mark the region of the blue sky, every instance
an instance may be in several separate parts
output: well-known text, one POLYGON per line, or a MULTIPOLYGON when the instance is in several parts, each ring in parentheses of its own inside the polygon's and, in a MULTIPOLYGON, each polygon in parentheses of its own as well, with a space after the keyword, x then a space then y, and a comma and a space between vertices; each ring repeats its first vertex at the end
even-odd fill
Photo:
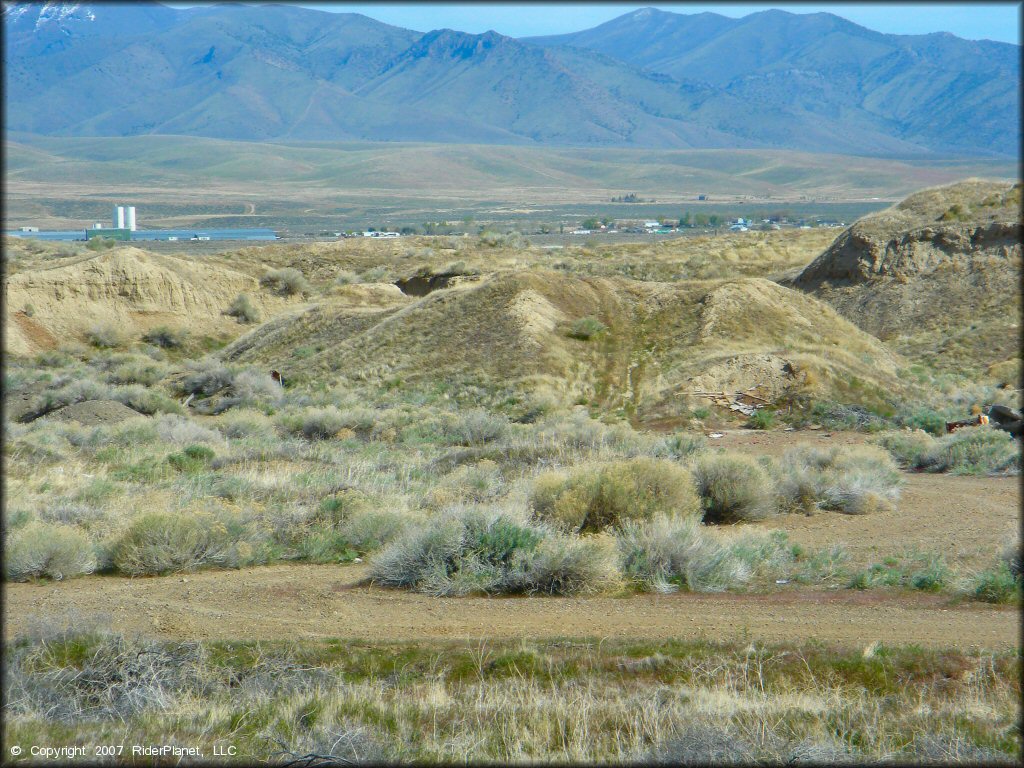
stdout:
MULTIPOLYGON (((636 3, 514 4, 468 3, 464 4, 400 3, 299 3, 294 4, 330 11, 361 13, 383 22, 420 31, 447 27, 470 33, 480 33, 490 29, 514 37, 572 32, 588 28, 647 5, 679 13, 696 13, 708 11, 731 17, 739 17, 770 8, 779 8, 795 13, 830 12, 876 31, 899 34, 920 34, 945 31, 969 39, 987 39, 1020 44, 1020 3, 900 4, 795 3, 765 4, 636 3)), ((184 7, 195 3, 167 3, 176 7, 184 7)))

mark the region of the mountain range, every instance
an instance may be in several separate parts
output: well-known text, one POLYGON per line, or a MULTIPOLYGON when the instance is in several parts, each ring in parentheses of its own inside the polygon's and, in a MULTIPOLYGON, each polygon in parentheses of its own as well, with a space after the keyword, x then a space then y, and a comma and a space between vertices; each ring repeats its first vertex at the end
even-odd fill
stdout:
POLYGON ((56 136, 186 135, 245 140, 306 141, 365 140, 601 147, 782 149, 883 156, 940 154, 1017 156, 1020 139, 1020 47, 1012 44, 961 39, 946 33, 912 36, 880 34, 828 13, 796 14, 773 10, 734 19, 709 13, 681 14, 643 8, 591 29, 566 35, 516 39, 493 32, 470 34, 448 29, 420 32, 387 25, 364 16, 288 6, 227 4, 175 9, 155 3, 4 3, 5 113, 7 131, 56 136))

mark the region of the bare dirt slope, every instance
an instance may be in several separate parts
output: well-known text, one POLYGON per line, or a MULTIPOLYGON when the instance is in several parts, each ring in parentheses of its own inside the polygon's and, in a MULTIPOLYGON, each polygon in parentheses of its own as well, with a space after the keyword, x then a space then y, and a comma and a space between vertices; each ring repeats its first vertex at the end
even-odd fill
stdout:
POLYGON ((844 316, 870 333, 893 342, 897 350, 911 357, 926 357, 942 365, 973 364, 986 367, 1019 355, 1019 333, 1022 224, 1020 220, 1021 185, 973 180, 916 193, 892 208, 864 218, 849 228, 794 280, 794 285, 831 304, 844 316))
POLYGON ((224 329, 238 333, 236 321, 222 313, 241 292, 249 293, 260 308, 268 299, 259 295, 257 279, 219 266, 209 266, 193 259, 153 254, 131 247, 124 247, 100 254, 63 260, 56 265, 23 270, 5 279, 5 340, 7 353, 30 354, 81 337, 92 326, 106 324, 129 336, 137 335, 159 324, 206 333, 224 329))
POLYGON ((581 398, 637 413, 641 420, 670 417, 685 404, 686 391, 740 389, 761 385, 769 398, 811 384, 834 397, 855 379, 865 384, 864 391, 898 389, 900 359, 821 302, 761 278, 665 283, 581 276, 541 270, 502 274, 433 293, 408 304, 381 308, 375 313, 326 303, 251 331, 220 353, 228 360, 255 363, 358 382, 459 382, 488 387, 543 391, 568 402, 581 398), (606 327, 582 339, 576 329, 579 321, 592 318, 606 327), (299 346, 306 346, 301 360, 294 356, 299 346))

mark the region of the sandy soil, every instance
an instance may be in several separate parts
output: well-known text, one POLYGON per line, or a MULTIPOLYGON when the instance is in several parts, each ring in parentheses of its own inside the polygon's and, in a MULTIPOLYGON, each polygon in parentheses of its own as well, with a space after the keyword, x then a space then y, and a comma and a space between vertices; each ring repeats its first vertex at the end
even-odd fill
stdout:
MULTIPOLYGON (((1019 611, 936 595, 894 592, 808 589, 787 585, 768 595, 648 595, 584 598, 477 598, 443 599, 365 585, 367 565, 340 566, 281 565, 232 571, 213 571, 156 578, 88 577, 62 583, 5 585, 5 636, 16 637, 37 623, 70 615, 103 617, 104 624, 123 632, 173 639, 275 639, 327 637, 390 640, 536 637, 703 638, 715 640, 796 641, 813 640, 863 647, 877 640, 891 644, 915 643, 928 646, 1001 648, 1019 646, 1019 611)), ((811 546, 844 543, 856 563, 910 550, 942 552, 961 569, 988 566, 1017 529, 1020 504, 1020 478, 978 478, 909 474, 897 511, 864 516, 820 513, 812 517, 788 514, 765 524, 787 530, 792 540, 811 546)), ((736 449, 775 454, 800 441, 860 442, 864 435, 735 431, 711 442, 736 449)))
POLYGON ((63 583, 8 585, 5 608, 5 633, 10 638, 26 630, 34 616, 104 615, 106 624, 119 631, 172 639, 224 639, 355 638, 367 640, 412 640, 533 637, 702 638, 713 640, 792 641, 813 640, 861 647, 877 640, 889 644, 916 643, 927 646, 1006 648, 1018 643, 1018 616, 1016 610, 972 603, 955 604, 946 597, 896 594, 881 592, 787 590, 768 595, 642 595, 619 598, 433 598, 408 592, 363 586, 367 566, 326 566, 294 565, 139 579, 92 577, 63 583))
MULTIPOLYGON (((904 473, 905 482, 900 499, 893 510, 859 517, 824 511, 810 517, 803 515, 784 515, 765 522, 764 526, 786 530, 791 540, 809 547, 818 547, 842 543, 850 554, 851 563, 866 564, 887 556, 915 551, 943 553, 950 564, 962 569, 985 569, 1019 532, 1021 503, 1021 479, 1017 477, 979 477, 910 473, 904 473)), ((814 431, 782 432, 753 432, 749 430, 722 431, 723 437, 708 440, 710 445, 754 454, 779 456, 787 449, 802 443, 824 446, 847 445, 866 442, 871 437, 862 433, 814 431)))

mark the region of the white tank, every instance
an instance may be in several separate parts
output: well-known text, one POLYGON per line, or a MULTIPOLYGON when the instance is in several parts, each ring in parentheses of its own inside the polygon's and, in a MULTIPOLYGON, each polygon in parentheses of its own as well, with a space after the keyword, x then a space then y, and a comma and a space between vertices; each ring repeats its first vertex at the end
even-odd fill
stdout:
POLYGON ((136 210, 134 206, 128 206, 126 210, 127 210, 126 223, 127 228, 131 231, 136 231, 136 210))
POLYGON ((117 229, 123 229, 125 225, 125 212, 123 206, 114 206, 113 227, 117 229))

